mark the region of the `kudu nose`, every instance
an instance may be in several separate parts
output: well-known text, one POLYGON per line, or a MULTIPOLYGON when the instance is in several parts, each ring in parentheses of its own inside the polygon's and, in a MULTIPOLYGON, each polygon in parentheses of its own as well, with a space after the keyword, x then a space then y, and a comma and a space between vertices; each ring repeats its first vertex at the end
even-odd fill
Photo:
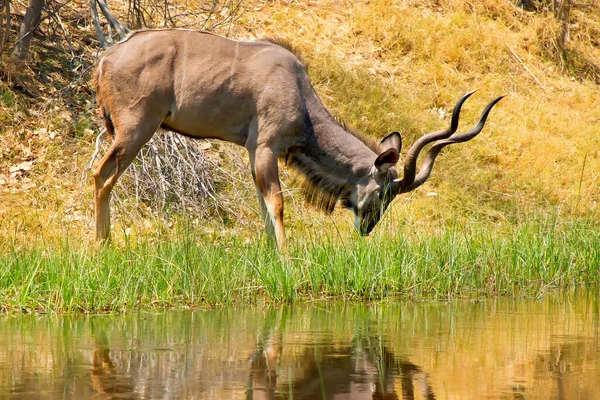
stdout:
POLYGON ((373 224, 368 225, 365 231, 360 234, 363 236, 368 236, 374 228, 375 226, 374 222, 373 224))
POLYGON ((361 236, 368 236, 374 228, 377 223, 377 221, 372 218, 369 218, 360 220, 359 221, 357 217, 357 220, 355 224, 355 227, 358 232, 361 236))

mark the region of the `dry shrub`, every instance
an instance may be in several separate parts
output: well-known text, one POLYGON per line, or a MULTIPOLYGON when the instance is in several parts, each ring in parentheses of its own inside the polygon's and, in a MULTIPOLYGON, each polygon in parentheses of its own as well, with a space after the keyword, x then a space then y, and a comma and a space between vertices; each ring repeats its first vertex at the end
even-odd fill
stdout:
POLYGON ((216 219, 223 223, 227 223, 233 220, 244 222, 242 215, 251 212, 249 208, 240 207, 247 203, 246 199, 255 194, 247 172, 247 164, 240 151, 231 145, 187 138, 172 132, 161 132, 153 137, 148 144, 144 146, 133 163, 118 182, 115 198, 121 212, 132 214, 152 214, 156 216, 178 214, 186 214, 203 219, 216 219))
POLYGON ((243 0, 177 1, 153 0, 128 0, 127 21, 131 29, 162 27, 174 27, 200 29, 213 31, 222 28, 229 30, 231 24, 237 20, 244 11, 243 0))

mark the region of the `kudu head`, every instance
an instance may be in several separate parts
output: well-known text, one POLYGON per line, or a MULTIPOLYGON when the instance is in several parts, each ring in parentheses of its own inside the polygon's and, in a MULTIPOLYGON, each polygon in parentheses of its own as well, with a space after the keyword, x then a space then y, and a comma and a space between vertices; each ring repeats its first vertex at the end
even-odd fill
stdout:
POLYGON ((399 132, 394 132, 383 139, 380 144, 381 152, 376 159, 369 174, 359 179, 348 198, 344 202, 344 206, 353 210, 355 214, 355 227, 361 235, 368 235, 379 221, 387 208, 396 195, 412 191, 423 184, 429 178, 436 157, 445 146, 470 140, 480 133, 493 106, 505 96, 500 96, 488 104, 485 108, 478 123, 468 132, 455 134, 458 124, 460 110, 466 99, 476 91, 472 91, 464 95, 456 104, 453 111, 450 126, 446 129, 440 131, 428 133, 417 140, 408 151, 404 163, 404 169, 403 178, 399 178, 395 167, 400 158, 402 142, 399 132), (416 170, 416 165, 419 154, 423 147, 430 143, 434 143, 426 154, 418 174, 416 170))

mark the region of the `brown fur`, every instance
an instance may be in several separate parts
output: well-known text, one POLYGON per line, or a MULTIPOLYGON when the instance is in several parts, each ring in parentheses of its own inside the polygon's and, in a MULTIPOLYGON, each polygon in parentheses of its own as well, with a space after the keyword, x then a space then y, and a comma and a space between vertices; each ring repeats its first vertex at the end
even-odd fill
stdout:
MULTIPOLYGON (((345 121, 338 117, 335 117, 336 121, 350 134, 358 139, 362 142, 374 152, 378 154, 382 151, 378 140, 372 137, 363 134, 350 125, 345 121)), ((272 37, 265 37, 260 39, 260 41, 268 42, 286 49, 296 56, 303 66, 306 71, 308 72, 309 63, 303 56, 301 51, 286 39, 274 36, 272 37)))
MULTIPOLYGON (((293 181, 293 186, 300 186, 303 190, 306 202, 314 207, 327 213, 331 213, 342 196, 348 189, 347 184, 334 181, 325 174, 321 174, 288 154, 284 158, 287 164, 300 174, 293 181)), ((96 97, 104 124, 110 136, 114 136, 114 127, 108 110, 104 105, 103 93, 109 92, 108 87, 100 87, 99 70, 97 66, 93 76, 92 84, 96 92, 96 97)), ((335 117, 336 121, 343 127, 346 132, 363 142, 367 147, 377 154, 381 151, 379 142, 374 138, 362 134, 340 118, 335 117)), ((290 51, 301 63, 307 71, 308 63, 303 56, 301 51, 290 43, 287 39, 273 36, 259 39, 261 41, 271 43, 290 51)), ((138 33, 140 31, 131 33, 130 37, 138 33)))
POLYGON ((377 154, 381 153, 381 149, 380 142, 376 139, 374 137, 368 136, 360 132, 340 118, 336 117, 337 122, 350 134, 358 139, 366 145, 370 149, 377 154))

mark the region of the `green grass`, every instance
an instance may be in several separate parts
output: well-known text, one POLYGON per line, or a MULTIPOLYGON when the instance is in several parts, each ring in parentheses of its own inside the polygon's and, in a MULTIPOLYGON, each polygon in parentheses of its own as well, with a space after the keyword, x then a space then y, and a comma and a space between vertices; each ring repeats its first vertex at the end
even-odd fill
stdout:
POLYGON ((536 296, 547 290, 582 285, 597 286, 600 264, 600 231, 598 224, 584 221, 558 223, 558 219, 541 219, 510 226, 452 226, 433 234, 411 230, 399 231, 398 236, 350 237, 342 243, 336 237, 305 237, 288 250, 288 255, 280 256, 263 240, 248 245, 234 236, 226 243, 183 226, 170 235, 137 238, 105 246, 84 245, 68 238, 59 243, 24 245, 5 241, 0 244, 0 298, 3 312, 122 312, 138 308, 154 309, 274 303, 336 299, 367 301, 389 298, 436 299, 522 294, 536 296))

